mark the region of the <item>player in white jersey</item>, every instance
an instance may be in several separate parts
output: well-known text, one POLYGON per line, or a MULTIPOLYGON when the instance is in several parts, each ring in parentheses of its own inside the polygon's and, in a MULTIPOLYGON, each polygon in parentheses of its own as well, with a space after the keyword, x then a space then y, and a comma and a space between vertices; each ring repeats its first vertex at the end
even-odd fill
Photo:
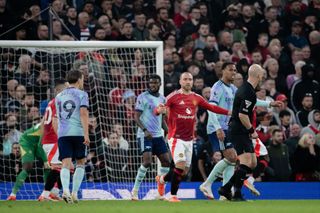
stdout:
POLYGON ((82 91, 84 78, 83 77, 83 73, 77 70, 68 71, 67 80, 70 85, 56 96, 55 101, 58 119, 58 134, 59 158, 62 162, 62 168, 60 174, 63 191, 63 199, 68 203, 78 202, 77 194, 83 179, 85 171, 84 167, 86 160, 86 146, 88 146, 90 142, 89 138, 88 127, 89 115, 88 110, 89 104, 87 92, 82 91), (70 186, 70 169, 72 165, 72 159, 75 159, 77 163, 73 178, 72 194, 70 194, 69 184, 70 186))
MULTIPOLYGON (((151 75, 149 78, 149 86, 148 90, 140 94, 137 99, 135 110, 135 120, 138 126, 137 139, 139 144, 140 150, 143 156, 143 161, 137 173, 135 180, 134 186, 131 193, 132 195, 132 200, 138 200, 138 193, 140 185, 145 176, 147 171, 150 167, 152 162, 152 155, 156 155, 159 159, 161 163, 160 173, 157 179, 162 175, 168 174, 170 164, 169 153, 163 136, 162 129, 163 129, 166 136, 168 128, 166 123, 162 115, 156 115, 154 110, 158 110, 158 106, 162 104, 163 106, 165 103, 165 97, 159 93, 159 91, 161 84, 161 77, 157 75, 151 75)), ((158 191, 160 196, 163 197, 165 192, 164 185, 157 180, 158 184, 158 191)))

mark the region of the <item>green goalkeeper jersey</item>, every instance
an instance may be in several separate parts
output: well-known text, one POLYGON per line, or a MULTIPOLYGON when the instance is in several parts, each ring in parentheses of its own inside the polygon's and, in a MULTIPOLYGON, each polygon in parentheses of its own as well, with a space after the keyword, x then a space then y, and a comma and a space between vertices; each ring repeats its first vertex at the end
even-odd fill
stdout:
POLYGON ((20 139, 20 143, 23 142, 34 144, 37 144, 39 141, 41 135, 40 128, 40 123, 39 123, 28 129, 21 135, 20 139))
POLYGON ((43 162, 47 162, 47 157, 45 152, 42 147, 41 140, 41 136, 40 124, 38 124, 28 129, 24 132, 20 138, 19 142, 21 146, 21 151, 22 163, 32 162, 37 158, 41 158, 43 162))

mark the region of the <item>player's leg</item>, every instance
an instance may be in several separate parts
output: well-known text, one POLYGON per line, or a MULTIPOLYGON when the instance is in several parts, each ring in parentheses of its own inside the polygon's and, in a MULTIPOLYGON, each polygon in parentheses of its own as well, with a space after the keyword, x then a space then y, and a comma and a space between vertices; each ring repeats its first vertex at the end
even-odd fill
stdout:
POLYGON ((45 183, 44 190, 38 199, 40 201, 49 200, 53 200, 50 196, 50 192, 53 188, 57 181, 60 176, 60 172, 55 170, 50 170, 50 171, 48 175, 47 179, 45 183))
POLYGON ((142 157, 143 157, 141 166, 139 167, 135 180, 134 185, 131 191, 131 199, 134 200, 139 200, 138 195, 138 193, 141 183, 143 180, 147 172, 151 165, 152 161, 152 143, 153 141, 146 138, 139 138, 137 139, 140 149, 140 153, 142 153, 142 157))
POLYGON ((177 197, 177 193, 184 174, 185 174, 186 167, 189 167, 191 163, 192 153, 192 143, 191 141, 187 142, 185 142, 179 139, 174 139, 170 142, 169 143, 173 159, 175 163, 175 168, 174 168, 171 180, 171 198, 168 200, 171 202, 180 202, 180 201, 177 197))
POLYGON ((16 178, 16 180, 14 186, 10 195, 8 198, 8 200, 16 200, 16 195, 19 190, 24 183, 26 178, 28 177, 32 170, 34 159, 35 161, 35 145, 33 144, 31 144, 26 141, 20 140, 21 151, 22 167, 22 171, 20 172, 16 178))
POLYGON ((161 164, 159 173, 156 177, 158 192, 162 199, 165 194, 165 182, 163 179, 164 176, 167 175, 170 170, 170 158, 169 154, 168 149, 165 142, 163 137, 158 137, 160 138, 155 138, 153 145, 154 154, 157 156, 161 164))
POLYGON ((242 186, 247 174, 251 173, 252 169, 256 166, 256 162, 252 143, 250 139, 247 135, 238 135, 235 137, 234 135, 234 138, 230 137, 230 140, 234 142, 234 147, 237 152, 240 163, 233 175, 230 179, 228 183, 227 183, 218 190, 219 194, 226 197, 227 199, 231 200, 232 198, 231 191, 231 187, 234 186, 235 188, 235 192, 234 199, 237 200, 244 200, 242 197, 241 190, 242 186))
POLYGON ((73 137, 73 142, 74 148, 73 146, 74 151, 74 155, 76 160, 76 168, 73 176, 72 195, 73 202, 78 202, 78 191, 80 187, 84 177, 85 173, 86 153, 86 147, 83 143, 84 139, 84 137, 73 137))
POLYGON ((37 145, 35 154, 37 158, 39 158, 43 161, 44 165, 44 182, 46 182, 48 176, 51 170, 48 160, 47 155, 41 143, 41 141, 40 139, 37 145))
POLYGON ((60 172, 60 176, 63 192, 62 198, 68 203, 73 203, 70 191, 70 169, 72 165, 73 149, 72 141, 70 141, 70 137, 62 137, 58 139, 58 146, 60 155, 58 159, 62 161, 62 168, 60 172))

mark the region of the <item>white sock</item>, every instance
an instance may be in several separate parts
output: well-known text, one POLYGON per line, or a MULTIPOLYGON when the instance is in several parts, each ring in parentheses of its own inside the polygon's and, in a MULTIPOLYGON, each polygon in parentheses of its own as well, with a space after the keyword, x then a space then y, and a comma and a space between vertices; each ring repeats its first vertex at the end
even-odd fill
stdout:
POLYGON ((246 180, 251 184, 253 184, 255 180, 252 176, 248 176, 250 177, 246 180))

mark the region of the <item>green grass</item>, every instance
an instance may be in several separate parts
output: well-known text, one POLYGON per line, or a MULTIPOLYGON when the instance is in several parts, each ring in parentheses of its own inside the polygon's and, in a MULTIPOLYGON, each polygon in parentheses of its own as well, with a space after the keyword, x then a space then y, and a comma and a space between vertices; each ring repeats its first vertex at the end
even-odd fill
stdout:
POLYGON ((234 213, 248 213, 252 212, 257 213, 274 213, 278 212, 283 213, 314 213, 319 211, 320 207, 320 200, 264 200, 244 202, 225 202, 201 200, 185 200, 180 203, 171 203, 164 201, 140 201, 136 202, 128 201, 82 201, 77 204, 67 204, 63 202, 48 202, 26 201, 22 201, 10 202, 6 201, 0 202, 0 213, 45 213, 47 212, 68 213, 137 213, 204 213, 208 212, 213 213, 225 213, 229 212, 234 213))

